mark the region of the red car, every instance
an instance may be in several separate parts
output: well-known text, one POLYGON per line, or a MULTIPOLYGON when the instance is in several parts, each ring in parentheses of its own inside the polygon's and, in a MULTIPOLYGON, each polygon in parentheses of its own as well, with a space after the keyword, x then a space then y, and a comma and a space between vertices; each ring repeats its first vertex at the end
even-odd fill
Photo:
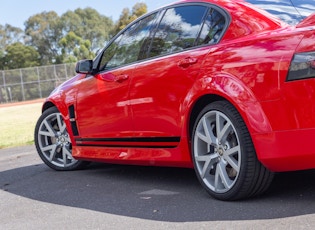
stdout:
POLYGON ((314 1, 306 0, 260 1, 248 0, 185 0, 162 8, 145 15, 132 23, 125 29, 116 35, 94 60, 84 60, 77 63, 76 69, 77 75, 54 90, 43 105, 42 112, 35 129, 35 142, 39 155, 48 166, 56 170, 73 170, 81 168, 91 161, 154 166, 193 167, 200 182, 209 194, 220 200, 235 200, 262 194, 269 186, 275 172, 310 169, 315 167, 315 149, 311 145, 315 138, 315 28, 314 1))

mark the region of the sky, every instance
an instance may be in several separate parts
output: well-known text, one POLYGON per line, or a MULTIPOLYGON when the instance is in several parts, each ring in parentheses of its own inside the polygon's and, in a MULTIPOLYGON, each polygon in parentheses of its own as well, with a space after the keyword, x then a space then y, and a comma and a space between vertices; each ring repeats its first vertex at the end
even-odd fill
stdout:
POLYGON ((24 22, 28 20, 28 18, 38 13, 46 12, 50 11, 54 11, 60 16, 69 10, 73 11, 78 8, 83 8, 90 7, 97 10, 101 14, 105 16, 111 17, 114 21, 118 20, 123 8, 127 8, 131 9, 138 2, 144 2, 148 7, 148 11, 151 11, 162 6, 166 5, 175 1, 176 0, 7 0, 1 2, 0 9, 0 24, 2 25, 9 24, 19 28, 24 29, 24 22))

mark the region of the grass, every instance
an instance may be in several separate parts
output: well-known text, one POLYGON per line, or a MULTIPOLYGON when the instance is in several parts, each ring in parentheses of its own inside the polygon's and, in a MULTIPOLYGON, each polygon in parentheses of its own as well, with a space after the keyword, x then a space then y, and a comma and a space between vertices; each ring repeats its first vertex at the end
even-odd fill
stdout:
POLYGON ((10 147, 20 146, 32 144, 34 143, 34 131, 37 120, 41 113, 41 109, 42 103, 34 103, 30 104, 18 105, 6 107, 0 107, 0 149, 10 147))

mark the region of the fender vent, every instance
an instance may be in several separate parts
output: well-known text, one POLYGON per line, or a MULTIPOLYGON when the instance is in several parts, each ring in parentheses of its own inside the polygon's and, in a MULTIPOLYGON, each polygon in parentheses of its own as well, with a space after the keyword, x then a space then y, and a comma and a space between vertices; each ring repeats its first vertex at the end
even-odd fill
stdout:
POLYGON ((70 105, 72 106, 69 106, 68 111, 69 109, 69 115, 71 127, 72 131, 74 136, 79 136, 78 128, 77 125, 75 115, 75 110, 74 105, 70 105))

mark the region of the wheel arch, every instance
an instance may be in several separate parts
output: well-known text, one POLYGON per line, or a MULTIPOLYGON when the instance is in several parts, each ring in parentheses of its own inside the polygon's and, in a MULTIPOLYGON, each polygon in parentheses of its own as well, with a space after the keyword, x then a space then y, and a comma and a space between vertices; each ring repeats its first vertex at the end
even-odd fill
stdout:
POLYGON ((48 109, 52 107, 55 107, 56 105, 50 101, 47 101, 43 104, 42 109, 42 113, 48 109))
POLYGON ((68 111, 67 106, 64 102, 60 100, 56 100, 53 98, 48 98, 44 103, 42 107, 42 113, 48 109, 52 107, 56 107, 62 115, 65 120, 67 121, 68 119, 68 111))
POLYGON ((251 134, 260 133, 271 132, 272 130, 270 123, 264 112, 260 102, 256 98, 253 92, 241 81, 236 77, 229 74, 223 74, 221 73, 214 76, 207 76, 198 80, 192 88, 193 90, 190 92, 189 97, 191 101, 188 105, 187 123, 186 124, 188 137, 190 140, 192 133, 194 124, 196 119, 203 108, 207 105, 216 101, 227 101, 234 106, 241 116, 251 134))
POLYGON ((207 94, 205 95, 204 95, 199 98, 198 99, 193 106, 190 112, 188 126, 188 134, 189 140, 191 139, 195 122, 199 114, 205 106, 216 101, 221 101, 226 99, 222 97, 214 94, 207 94))

